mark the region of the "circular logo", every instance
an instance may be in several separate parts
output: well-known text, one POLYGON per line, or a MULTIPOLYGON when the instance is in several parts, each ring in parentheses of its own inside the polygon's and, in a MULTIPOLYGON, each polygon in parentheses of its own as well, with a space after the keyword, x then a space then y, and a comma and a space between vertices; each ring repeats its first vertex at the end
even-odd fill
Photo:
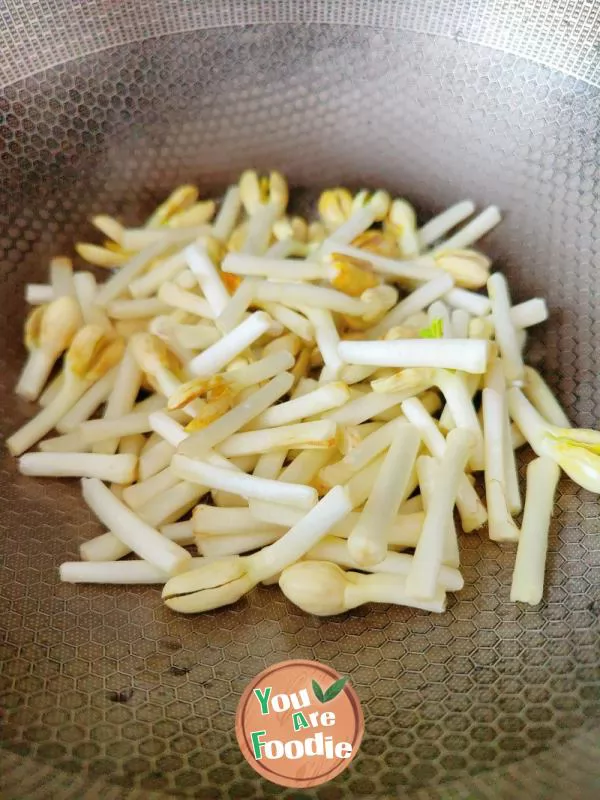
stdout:
POLYGON ((273 783, 290 788, 306 788, 323 784, 341 773, 349 764, 356 754, 364 733, 364 721, 358 697, 347 677, 342 676, 329 666, 311 660, 291 660, 273 665, 257 675, 244 691, 238 707, 236 719, 236 735, 243 755, 256 772, 273 783))

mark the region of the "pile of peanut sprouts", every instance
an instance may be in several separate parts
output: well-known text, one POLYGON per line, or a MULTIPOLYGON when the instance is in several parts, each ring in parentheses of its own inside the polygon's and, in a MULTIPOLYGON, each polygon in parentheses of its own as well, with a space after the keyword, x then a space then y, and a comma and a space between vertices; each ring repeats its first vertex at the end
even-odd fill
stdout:
POLYGON ((74 271, 70 258, 52 258, 48 284, 27 284, 26 361, 15 390, 22 399, 39 402, 40 411, 6 441, 24 475, 81 478, 83 498, 107 531, 80 546, 81 561, 59 566, 63 582, 162 585, 165 604, 178 612, 195 613, 234 603, 258 584, 278 583, 287 598, 309 614, 334 615, 368 602, 387 602, 443 613, 448 593, 462 590, 459 536, 486 535, 496 542, 513 544, 516 554, 510 599, 531 604, 541 602, 553 500, 561 469, 585 489, 600 492, 600 432, 573 428, 539 372, 523 363, 528 327, 545 321, 549 313, 541 297, 513 305, 506 279, 474 245, 501 221, 494 205, 477 213, 471 200, 460 201, 419 227, 413 206, 382 191, 324 190, 313 222, 288 213, 288 183, 277 171, 263 176, 246 170, 220 201, 200 198, 195 186, 179 186, 138 229, 101 214, 91 221, 104 240, 74 246, 79 258, 95 268, 74 271), (527 442, 533 450, 523 502, 514 452, 527 442), (485 497, 475 487, 482 472, 485 497))

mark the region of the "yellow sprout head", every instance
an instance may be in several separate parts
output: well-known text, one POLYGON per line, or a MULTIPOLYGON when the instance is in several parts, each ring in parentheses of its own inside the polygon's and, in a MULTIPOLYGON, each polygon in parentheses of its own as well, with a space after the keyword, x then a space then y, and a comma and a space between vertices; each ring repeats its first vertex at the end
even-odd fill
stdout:
POLYGON ((183 613, 199 613, 234 603, 254 587, 255 583, 248 577, 244 558, 238 555, 216 559, 201 567, 171 578, 164 586, 162 596, 167 606, 173 610, 183 613))
POLYGON ((171 194, 152 214, 147 223, 147 227, 156 228, 165 224, 174 215, 179 212, 186 210, 196 202, 199 193, 197 187, 190 185, 182 185, 175 189, 171 194))
POLYGON ((239 181, 240 197, 246 212, 250 216, 256 213, 261 206, 268 204, 276 206, 280 214, 284 213, 287 206, 289 195, 287 183, 284 177, 278 171, 271 171, 268 176, 259 176, 255 170, 246 170, 241 176, 239 181))
POLYGON ((318 202, 318 212, 324 225, 329 231, 333 231, 342 225, 349 217, 352 212, 352 206, 353 200, 351 192, 348 189, 341 187, 325 190, 320 196, 318 202))
POLYGON ((482 254, 470 249, 453 249, 442 251, 434 255, 435 265, 451 274, 457 286, 469 289, 477 289, 486 285, 490 272, 491 260, 482 254))
POLYGON ((87 325, 79 330, 75 336, 67 352, 65 361, 68 371, 82 379, 94 381, 100 378, 121 360, 125 345, 123 339, 114 337, 107 333, 105 329, 97 325, 87 325))

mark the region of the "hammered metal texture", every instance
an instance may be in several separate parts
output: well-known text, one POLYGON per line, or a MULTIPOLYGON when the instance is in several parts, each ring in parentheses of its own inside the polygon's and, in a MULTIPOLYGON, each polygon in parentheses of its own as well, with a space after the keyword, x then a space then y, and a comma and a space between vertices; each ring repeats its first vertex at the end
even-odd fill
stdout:
MULTIPOLYGON (((365 608, 328 621, 304 616, 286 602, 276 588, 259 589, 234 607, 194 618, 176 616, 162 606, 157 589, 80 587, 58 584, 57 565, 76 556, 78 544, 101 530, 86 511, 75 484, 18 477, 13 460, 3 453, 0 471, 3 577, 0 589, 3 669, 0 700, 7 797, 141 797, 250 798, 279 795, 281 790, 260 780, 244 762, 234 739, 234 712, 249 679, 272 662, 294 657, 319 659, 350 676, 365 707, 365 740, 352 768, 332 783, 302 795, 328 800, 346 797, 593 797, 597 768, 599 690, 600 518, 597 498, 563 478, 551 530, 547 587, 542 607, 532 609, 508 602, 514 551, 474 534, 460 540, 466 586, 443 616, 384 606, 365 608)), ((383 186, 414 199, 423 217, 462 197, 499 204, 507 219, 484 245, 514 285, 516 301, 541 293, 549 302, 552 320, 529 338, 530 362, 539 365, 578 425, 595 426, 600 416, 598 270, 600 263, 598 92, 583 82, 493 50, 414 33, 313 25, 279 25, 189 33, 137 43, 46 70, 6 88, 2 105, 2 179, 8 201, 0 242, 3 312, 0 316, 2 433, 13 431, 33 410, 11 394, 23 353, 20 341, 25 281, 45 279, 48 258, 93 233, 86 220, 92 212, 107 211, 134 222, 180 180, 197 180, 204 192, 219 192, 243 167, 280 167, 305 197, 326 184, 383 186)))

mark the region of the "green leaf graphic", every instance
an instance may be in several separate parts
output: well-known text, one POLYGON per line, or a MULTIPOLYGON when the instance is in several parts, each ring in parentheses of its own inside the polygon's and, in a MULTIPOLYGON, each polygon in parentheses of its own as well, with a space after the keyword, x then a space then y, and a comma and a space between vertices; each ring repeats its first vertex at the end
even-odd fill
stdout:
POLYGON ((322 703, 325 703, 324 695, 323 691, 319 685, 316 680, 312 679, 312 688, 316 698, 322 703))
POLYGON ((332 700, 340 694, 348 680, 349 680, 348 675, 337 680, 332 684, 328 688, 325 692, 324 697, 324 703, 328 702, 332 700))

